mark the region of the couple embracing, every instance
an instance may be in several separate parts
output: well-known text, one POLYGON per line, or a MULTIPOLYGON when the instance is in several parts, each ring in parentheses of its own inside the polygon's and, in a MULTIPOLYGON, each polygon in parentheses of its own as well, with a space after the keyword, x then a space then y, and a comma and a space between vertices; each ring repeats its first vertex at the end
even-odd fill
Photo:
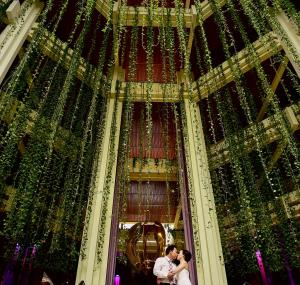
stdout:
POLYGON ((161 285, 175 285, 173 284, 182 285, 191 285, 191 282, 189 278, 189 270, 188 263, 191 259, 191 253, 186 250, 180 250, 178 255, 177 249, 175 245, 171 245, 167 247, 165 256, 157 258, 153 269, 153 273, 157 278, 157 283, 161 285), (177 266, 172 262, 177 259, 181 263, 177 266))

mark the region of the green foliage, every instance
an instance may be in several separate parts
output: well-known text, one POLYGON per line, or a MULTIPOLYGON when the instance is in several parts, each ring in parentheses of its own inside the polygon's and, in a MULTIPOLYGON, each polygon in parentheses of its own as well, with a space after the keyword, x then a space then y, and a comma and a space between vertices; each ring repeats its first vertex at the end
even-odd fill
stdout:
MULTIPOLYGON (((141 141, 139 147, 140 173, 151 157, 153 122, 152 116, 153 72, 155 50, 158 45, 162 56, 164 90, 162 107, 164 155, 167 160, 170 145, 169 122, 173 116, 176 127, 176 146, 179 153, 185 148, 190 208, 197 265, 201 263, 201 231, 196 196, 200 190, 194 186, 192 160, 199 166, 205 177, 201 194, 210 206, 207 215, 212 220, 215 206, 209 197, 210 189, 201 118, 204 122, 207 149, 221 140, 226 151, 221 154, 225 164, 214 166, 210 169, 227 273, 233 276, 241 276, 258 271, 255 252, 259 249, 267 266, 274 271, 279 271, 287 264, 299 269, 299 245, 300 231, 293 208, 289 204, 287 194, 292 191, 299 196, 299 179, 300 175, 299 148, 279 100, 273 93, 264 68, 248 34, 249 24, 264 44, 273 39, 265 34, 275 30, 298 65, 300 58, 274 15, 284 10, 297 27, 300 22, 299 14, 291 0, 268 1, 264 0, 228 0, 224 10, 217 0, 210 1, 218 36, 222 47, 220 51, 227 61, 235 83, 218 90, 200 103, 202 118, 198 117, 198 107, 191 94, 197 89, 188 82, 178 84, 179 103, 166 103, 167 97, 172 98, 172 83, 176 82, 177 62, 175 58, 178 53, 186 79, 190 77, 190 59, 183 1, 174 0, 177 27, 172 27, 173 16, 170 9, 158 9, 159 1, 145 1, 147 27, 139 28, 139 10, 135 7, 135 15, 130 37, 129 70, 123 103, 122 126, 118 143, 119 112, 118 103, 122 83, 118 80, 114 99, 106 99, 111 91, 111 66, 124 63, 128 30, 126 26, 126 0, 121 2, 117 21, 113 21, 114 0, 108 2, 108 19, 104 26, 98 17, 91 45, 87 45, 93 18, 96 0, 82 0, 77 4, 74 24, 56 63, 46 58, 40 46, 46 31, 55 40, 60 25, 68 10, 69 1, 63 1, 59 9, 53 13, 53 0, 47 0, 38 25, 24 56, 5 84, 1 87, 0 114, 3 123, 0 156, 0 203, 8 184, 17 192, 0 234, 9 240, 8 251, 13 249, 14 243, 36 244, 39 249, 37 263, 58 272, 74 271, 79 257, 86 259, 89 229, 96 192, 96 175, 104 145, 104 132, 109 132, 106 170, 103 185, 99 225, 97 229, 97 261, 101 262, 110 212, 109 200, 112 195, 118 146, 119 202, 119 220, 124 220, 127 207, 126 195, 130 185, 129 166, 131 135, 138 66, 138 44, 140 31, 142 31, 142 46, 146 54, 146 70, 147 74, 145 108, 141 115, 140 132, 147 139, 141 141), (257 121, 257 105, 237 57, 232 57, 239 49, 238 36, 254 68, 258 101, 271 97, 268 114, 281 145, 269 144, 264 123, 257 121), (277 146, 284 148, 278 166, 273 167, 269 162, 277 146), (90 61, 95 51, 98 55, 98 65, 82 64, 86 47, 90 48, 86 60, 90 61), (97 30, 103 30, 101 46, 97 46, 97 30), (196 157, 189 153, 190 139, 194 145, 196 157), (78 69, 84 78, 78 82, 78 69), (113 33, 113 52, 109 51, 113 33), (69 64, 68 71, 64 68, 66 60, 69 64), (157 36, 155 25, 160 24, 157 36), (239 8, 243 15, 235 12, 239 8), (111 116, 107 121, 108 109, 111 116), (177 41, 180 47, 176 52, 177 41)), ((203 1, 196 0, 197 22, 194 44, 196 63, 201 75, 214 70, 214 62, 202 10, 203 1)), ((290 94, 289 86, 280 83, 296 113, 299 94, 299 80, 289 66, 286 71, 296 94, 290 94)), ((197 83, 198 90, 204 86, 210 94, 211 83, 203 76, 197 83)), ((11 35, 19 27, 13 27, 1 44, 0 51, 11 35)), ((0 4, 0 20, 10 2, 0 4)), ((125 250, 126 235, 121 231, 122 252, 125 250)), ((22 15, 34 1, 26 1, 22 15)), ((218 74, 225 77, 223 66, 218 66, 218 74)), ((179 186, 183 187, 183 175, 179 173, 179 186)), ((284 56, 278 55, 275 63, 281 62, 284 56)), ((213 85, 219 85, 218 78, 213 77, 213 85)), ((137 189, 141 195, 141 181, 137 189)), ((141 200, 138 208, 141 215, 141 200)))

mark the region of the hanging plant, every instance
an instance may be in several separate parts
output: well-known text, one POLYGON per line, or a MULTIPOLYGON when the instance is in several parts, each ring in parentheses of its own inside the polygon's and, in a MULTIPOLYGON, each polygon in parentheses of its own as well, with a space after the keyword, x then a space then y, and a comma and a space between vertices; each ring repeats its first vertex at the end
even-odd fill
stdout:
MULTIPOLYGON (((52 154, 53 148, 53 143, 56 131, 63 112, 63 106, 72 83, 72 79, 78 67, 80 50, 82 50, 82 43, 86 31, 80 35, 79 40, 74 52, 74 56, 72 59, 70 71, 67 75, 66 80, 62 89, 61 96, 58 100, 55 108, 54 108, 50 125, 49 121, 44 118, 40 118, 33 129, 31 139, 26 150, 26 152, 21 164, 20 169, 18 196, 15 198, 12 211, 10 213, 6 222, 6 231, 16 240, 22 240, 25 234, 25 228, 30 212, 30 208, 32 200, 35 197, 39 180, 46 162, 52 154)), ((88 29, 91 20, 87 20, 86 24, 83 31, 88 29)))
MULTIPOLYGON (((34 4, 34 0, 27 0, 21 5, 20 14, 18 17, 18 21, 13 23, 9 25, 7 31, 1 41, 0 46, 0 54, 6 44, 10 39, 18 34, 23 26, 24 18, 27 12, 34 4)), ((0 17, 3 16, 7 9, 11 3, 9 1, 6 3, 1 4, 0 9, 0 17), (6 8, 5 10, 3 9, 6 8)))
MULTIPOLYGON (((23 93, 22 101, 25 105, 21 105, 14 119, 10 124, 6 135, 3 139, 2 143, 5 147, 1 160, 0 171, 3 177, 7 176, 16 157, 18 143, 25 134, 29 121, 34 121, 29 117, 32 113, 33 103, 32 101, 31 86, 25 86, 28 84, 22 79, 26 76, 27 70, 30 66, 35 64, 37 57, 39 60, 33 74, 31 85, 33 85, 38 77, 38 72, 41 71, 41 67, 44 62, 45 56, 41 56, 39 51, 34 50, 38 47, 30 46, 23 59, 27 59, 23 62, 21 62, 8 85, 3 99, 4 100, 8 99, 10 101, 3 102, 4 114, 3 116, 7 116, 7 112, 11 112, 13 102, 15 102, 15 94, 23 93), (21 72, 20 76, 16 77, 19 71, 19 67, 21 72), (20 88, 25 89, 24 92, 20 92, 20 88)), ((40 97, 40 99, 36 110, 37 116, 37 121, 40 113, 44 106, 52 83, 55 78, 58 69, 61 65, 67 55, 68 50, 66 46, 60 59, 54 68, 50 70, 50 76, 44 79, 42 90, 35 93, 40 97)), ((74 30, 76 30, 80 22, 82 13, 80 10, 75 22, 75 26, 74 30)), ((57 20, 58 23, 64 14, 60 14, 60 16, 57 20)), ((70 36, 70 42, 74 36, 75 31, 70 36)), ((35 92, 35 87, 32 91, 35 92)))
POLYGON ((40 25, 34 35, 33 39, 28 48, 27 51, 21 61, 16 70, 13 74, 6 88, 4 93, 0 99, 0 115, 6 107, 11 103, 12 94, 17 90, 17 85, 21 83, 22 74, 28 65, 30 67, 30 60, 32 65, 35 62, 32 60, 40 58, 34 54, 38 51, 38 46, 40 41, 43 34, 43 29, 41 29, 46 20, 48 13, 53 5, 53 0, 48 0, 46 3, 45 8, 40 16, 40 25))
MULTIPOLYGON (((88 117, 88 121, 90 124, 93 123, 94 118, 94 114, 97 110, 95 105, 97 97, 99 94, 99 89, 100 89, 103 77, 103 73, 104 65, 106 61, 106 54, 107 50, 112 27, 107 26, 104 33, 104 40, 101 48, 99 52, 99 61, 98 66, 95 77, 93 91, 93 99, 92 103, 88 117)), ((82 241, 80 254, 82 259, 86 258, 85 252, 87 247, 88 233, 88 227, 92 212, 92 207, 94 194, 95 182, 94 177, 91 183, 86 216, 85 218, 85 222, 82 241)), ((101 125, 103 126, 102 130, 100 134, 97 138, 97 145, 98 149, 96 158, 101 152, 102 148, 102 143, 104 134, 103 130, 106 122, 103 116, 101 121, 101 125)), ((105 84, 105 88, 103 88, 103 96, 107 96, 108 90, 110 90, 110 84, 105 84)), ((103 105, 101 113, 105 114, 107 110, 107 101, 103 105)), ((86 132, 86 138, 90 131, 91 126, 87 125, 86 132)), ((95 172, 96 170, 97 164, 94 162, 93 168, 95 172)), ((94 161, 98 161, 98 159, 94 159, 94 161)), ((112 58, 109 60, 111 61, 114 59, 112 58)))
POLYGON ((300 26, 300 14, 299 12, 293 3, 289 0, 278 0, 274 3, 274 7, 275 7, 277 11, 284 10, 291 18, 298 27, 300 26))
MULTIPOLYGON (((108 153, 108 162, 104 184, 103 189, 103 197, 101 205, 101 213, 99 225, 98 229, 97 242, 97 260, 99 264, 102 260, 103 255, 102 253, 103 249, 104 241, 106 237, 105 232, 106 222, 107 224, 108 205, 113 178, 112 174, 113 172, 113 168, 116 162, 116 141, 117 121, 118 103, 118 99, 114 100, 114 104, 112 118, 112 122, 110 130, 110 141, 108 153)), ((116 97, 118 98, 119 90, 119 83, 117 80, 116 89, 117 93, 116 97)))
POLYGON ((178 0, 175 0, 175 10, 177 22, 177 30, 179 38, 181 55, 183 63, 183 67, 184 71, 186 77, 189 78, 190 67, 189 64, 189 58, 187 52, 187 34, 185 30, 185 24, 184 15, 183 2, 178 0))
POLYGON ((146 150, 147 156, 149 159, 151 157, 152 139, 152 91, 153 69, 153 52, 154 42, 153 19, 153 14, 154 12, 153 7, 149 6, 150 7, 147 7, 148 12, 147 21, 147 29, 146 27, 147 33, 146 32, 147 38, 146 53, 147 67, 147 73, 146 96, 146 130, 147 146, 146 150))
MULTIPOLYGON (((136 79, 137 65, 137 52, 138 34, 139 30, 138 25, 138 10, 139 9, 135 8, 135 12, 134 25, 132 26, 131 35, 129 58, 129 68, 128 81, 125 88, 125 96, 123 106, 124 104, 122 119, 119 148, 118 153, 118 177, 121 177, 117 180, 118 186, 118 200, 119 210, 118 219, 119 223, 126 221, 127 199, 128 192, 131 186, 130 181, 130 159, 131 141, 131 137, 133 118, 133 113, 134 107, 133 100, 135 92, 135 84, 133 83, 136 79)), ((122 234, 122 227, 119 233, 119 244, 123 245, 120 250, 125 254, 125 249, 124 247, 126 242, 122 234)), ((121 259, 126 255, 122 255, 121 259)))
MULTIPOLYGON (((278 171, 274 170, 271 172, 275 172, 273 175, 274 178, 272 180, 274 184, 277 181, 279 183, 276 188, 279 190, 273 190, 273 195, 275 196, 271 198, 275 199, 274 204, 276 209, 278 205, 278 207, 283 207, 276 210, 277 212, 278 210, 279 215, 281 215, 284 205, 279 204, 281 203, 276 203, 276 200, 278 196, 279 195, 283 196, 284 194, 281 189, 280 184, 280 182, 278 180, 278 175, 279 175, 278 171)), ((249 43, 246 34, 237 15, 234 12, 233 6, 232 5, 231 0, 228 3, 231 13, 233 16, 237 25, 239 26, 239 30, 241 33, 244 40, 248 45, 249 43)), ((257 63, 256 66, 260 73, 260 79, 265 82, 266 82, 266 78, 264 74, 263 73, 261 66, 257 63)), ((278 112, 282 113, 280 112, 282 111, 278 110, 279 106, 278 102, 276 107, 278 112)), ((290 231, 290 229, 285 229, 288 231, 290 231)), ((256 56, 256 55, 257 54, 253 55, 256 56)), ((289 96, 288 93, 287 96, 289 96)), ((284 118, 280 119, 283 120, 283 119, 284 118)), ((283 222, 282 225, 284 224, 283 222)))

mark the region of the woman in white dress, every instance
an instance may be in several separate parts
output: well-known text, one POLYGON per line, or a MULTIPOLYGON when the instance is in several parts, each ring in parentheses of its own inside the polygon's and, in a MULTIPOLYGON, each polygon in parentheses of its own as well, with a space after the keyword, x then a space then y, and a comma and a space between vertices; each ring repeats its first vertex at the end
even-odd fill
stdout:
POLYGON ((176 274, 177 283, 175 284, 180 285, 192 285, 192 284, 189 277, 189 268, 188 263, 191 259, 192 256, 190 252, 189 251, 184 249, 185 250, 181 250, 178 255, 177 258, 180 262, 180 264, 176 267, 177 268, 171 271, 176 274))

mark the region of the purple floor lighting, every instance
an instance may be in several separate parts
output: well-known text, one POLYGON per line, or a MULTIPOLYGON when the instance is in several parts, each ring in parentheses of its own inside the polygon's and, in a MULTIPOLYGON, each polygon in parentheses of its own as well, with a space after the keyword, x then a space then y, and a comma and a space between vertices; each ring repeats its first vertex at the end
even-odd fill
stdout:
POLYGON ((260 250, 257 250, 256 252, 256 256, 260 271, 262 279, 264 285, 269 285, 269 283, 268 283, 266 274, 265 269, 264 267, 262 258, 260 250))
POLYGON ((114 285, 120 285, 120 276, 118 275, 116 275, 114 279, 114 285))

